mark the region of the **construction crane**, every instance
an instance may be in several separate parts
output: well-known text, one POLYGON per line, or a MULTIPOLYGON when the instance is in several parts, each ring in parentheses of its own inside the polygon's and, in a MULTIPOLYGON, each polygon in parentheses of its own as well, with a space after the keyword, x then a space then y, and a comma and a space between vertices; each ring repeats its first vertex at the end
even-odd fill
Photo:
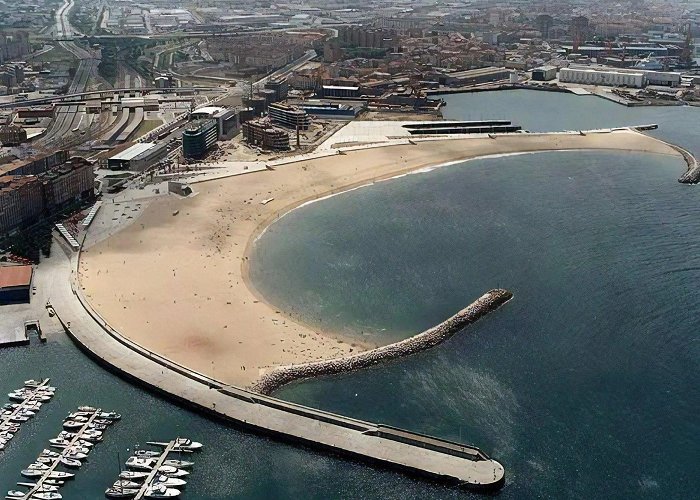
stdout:
POLYGON ((683 67, 688 68, 692 66, 693 58, 693 43, 691 29, 691 24, 689 21, 685 26, 686 35, 682 51, 679 60, 680 63, 683 67))

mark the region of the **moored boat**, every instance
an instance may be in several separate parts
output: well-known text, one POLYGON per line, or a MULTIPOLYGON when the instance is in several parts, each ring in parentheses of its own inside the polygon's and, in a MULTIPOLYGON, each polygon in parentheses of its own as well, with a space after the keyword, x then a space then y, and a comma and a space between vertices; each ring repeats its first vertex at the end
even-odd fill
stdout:
POLYGON ((146 491, 144 496, 147 498, 174 498, 179 496, 181 492, 177 489, 164 487, 165 486, 156 486, 154 487, 149 487, 146 491))
POLYGON ((163 465, 177 467, 175 468, 186 469, 191 468, 194 464, 193 462, 181 460, 168 459, 163 462, 163 465))
POLYGON ((129 471, 123 471, 119 474, 119 478, 128 480, 141 482, 145 480, 149 476, 149 472, 129 471))
POLYGON ((137 494, 139 490, 134 488, 135 489, 129 489, 109 487, 105 492, 105 497, 112 499, 126 499, 133 498, 137 494))

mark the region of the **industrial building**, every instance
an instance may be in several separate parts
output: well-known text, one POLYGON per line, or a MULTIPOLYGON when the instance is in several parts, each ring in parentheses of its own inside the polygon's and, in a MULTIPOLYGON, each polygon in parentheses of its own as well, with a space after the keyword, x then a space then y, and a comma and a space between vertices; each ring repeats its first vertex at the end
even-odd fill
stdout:
POLYGON ((268 114, 271 121, 276 124, 296 130, 308 130, 311 122, 310 118, 306 111, 295 106, 291 106, 278 103, 273 103, 268 106, 268 114))
POLYGON ((249 144, 261 147, 262 149, 277 150, 289 150, 289 134, 284 130, 274 126, 270 123, 269 119, 262 118, 250 120, 243 124, 243 133, 245 141, 249 144))
POLYGON ((320 91, 321 97, 332 98, 358 98, 361 96, 360 87, 358 86, 346 86, 326 85, 322 85, 320 91))
POLYGON ((567 83, 575 83, 592 85, 623 86, 634 88, 642 88, 645 84, 645 75, 641 72, 624 72, 617 70, 601 70, 585 68, 562 68, 559 72, 559 81, 567 83))
POLYGON ((108 168, 114 170, 119 170, 142 171, 164 158, 167 153, 167 145, 147 142, 135 144, 127 149, 116 154, 108 158, 107 163, 108 168))
POLYGON ((203 159, 211 147, 217 143, 218 133, 217 121, 213 119, 200 119, 191 122, 183 132, 182 139, 183 157, 191 159, 203 159))
MULTIPOLYGON (((660 71, 644 70, 640 71, 645 75, 646 83, 649 85, 657 85, 675 87, 680 86, 681 80, 681 73, 677 72, 660 71)), ((634 67, 632 70, 637 71, 634 67)))
POLYGON ((354 119, 356 116, 364 107, 359 105, 355 106, 348 104, 342 104, 329 102, 317 101, 311 100, 297 105, 297 107, 303 110, 310 115, 330 119, 354 119))
POLYGON ((430 79, 438 82, 443 85, 458 87, 509 79, 512 71, 506 68, 492 67, 483 68, 447 73, 439 73, 435 75, 431 75, 430 79))
POLYGON ((559 80, 563 82, 582 83, 597 85, 622 86, 641 88, 647 85, 658 85, 675 87, 680 85, 681 81, 681 73, 677 72, 671 72, 647 70, 635 68, 611 68, 603 66, 570 66, 572 67, 562 69, 559 74, 559 80))
POLYGON ((541 66, 532 70, 532 80, 539 81, 550 81, 555 79, 557 75, 557 67, 553 66, 541 66))
POLYGON ((218 133, 217 140, 228 140, 234 137, 240 129, 240 125, 236 111, 234 110, 216 106, 207 106, 193 111, 190 116, 190 120, 212 119, 216 122, 218 133))
POLYGON ((19 303, 26 303, 30 302, 31 296, 31 286, 33 275, 33 268, 29 265, 0 265, 0 305, 14 304, 19 303))

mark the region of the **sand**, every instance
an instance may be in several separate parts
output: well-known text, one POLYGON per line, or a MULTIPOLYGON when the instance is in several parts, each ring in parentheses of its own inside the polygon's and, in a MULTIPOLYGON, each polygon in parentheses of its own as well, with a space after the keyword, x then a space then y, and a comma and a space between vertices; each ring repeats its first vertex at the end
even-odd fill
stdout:
POLYGON ((376 346, 352 344, 328 332, 316 331, 265 302, 248 280, 247 272, 250 246, 254 238, 276 218, 303 202, 407 171, 456 160, 501 153, 570 149, 604 149, 638 151, 679 156, 677 152, 661 142, 635 132, 622 131, 606 134, 512 135, 489 139, 473 138, 419 142, 415 145, 391 146, 347 152, 343 155, 304 161, 278 167, 273 171, 265 171, 192 185, 197 195, 187 198, 170 195, 152 202, 135 222, 113 236, 83 251, 80 266, 80 280, 90 303, 114 328, 130 339, 181 364, 232 385, 247 387, 272 367, 333 358, 376 346), (264 205, 260 202, 270 198, 275 199, 264 205))

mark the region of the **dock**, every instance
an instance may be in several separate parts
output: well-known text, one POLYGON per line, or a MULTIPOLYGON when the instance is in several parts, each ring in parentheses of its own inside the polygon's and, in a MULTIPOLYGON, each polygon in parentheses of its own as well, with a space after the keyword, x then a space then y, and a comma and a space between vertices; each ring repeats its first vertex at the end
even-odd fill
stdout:
MULTIPOLYGON (((23 500, 29 500, 32 496, 35 493, 42 488, 43 484, 55 470, 60 463, 60 458, 64 457, 65 451, 60 453, 60 457, 55 460, 44 473, 44 475, 35 482, 35 486, 31 488, 23 498, 23 500)), ((89 418, 88 420, 70 441, 69 448, 74 446, 82 439, 82 435, 88 427, 95 419, 99 411, 95 411, 89 418)))
POLYGON ((30 410, 35 412, 38 411, 37 403, 43 403, 40 399, 49 394, 48 385, 50 379, 44 379, 34 387, 30 387, 26 382, 23 390, 31 392, 23 401, 19 402, 17 408, 5 414, 0 417, 0 449, 3 449, 6 443, 10 440, 3 437, 3 432, 9 432, 14 436, 17 432, 10 432, 9 429, 14 426, 20 426, 20 422, 18 422, 18 417, 22 416, 26 411, 30 410))
POLYGON ((16 327, 14 328, 0 331, 0 347, 9 347, 29 345, 30 344, 30 340, 25 329, 21 327, 16 327))
MULTIPOLYGON (((57 456, 51 458, 50 464, 47 469, 41 471, 42 475, 37 478, 31 478, 35 483, 23 497, 16 497, 22 500, 31 500, 35 494, 43 490, 45 485, 57 486, 53 481, 49 483, 48 480, 53 479, 51 476, 56 472, 56 468, 60 466, 63 459, 70 458, 70 450, 79 445, 80 440, 91 441, 95 438, 90 438, 85 435, 87 430, 91 428, 91 424, 100 416, 103 410, 98 408, 78 409, 90 415, 80 428, 74 432, 74 436, 67 440, 68 444, 59 452, 57 456)), ((65 479, 73 479, 74 472, 73 474, 65 479)), ((21 485, 26 485, 30 483, 17 483, 21 485)))
POLYGON ((134 498, 134 500, 139 500, 143 499, 146 492, 153 481, 158 474, 158 471, 162 466, 168 455, 173 449, 176 441, 172 439, 167 445, 163 452, 157 460, 156 463, 144 482, 143 484, 134 498))

